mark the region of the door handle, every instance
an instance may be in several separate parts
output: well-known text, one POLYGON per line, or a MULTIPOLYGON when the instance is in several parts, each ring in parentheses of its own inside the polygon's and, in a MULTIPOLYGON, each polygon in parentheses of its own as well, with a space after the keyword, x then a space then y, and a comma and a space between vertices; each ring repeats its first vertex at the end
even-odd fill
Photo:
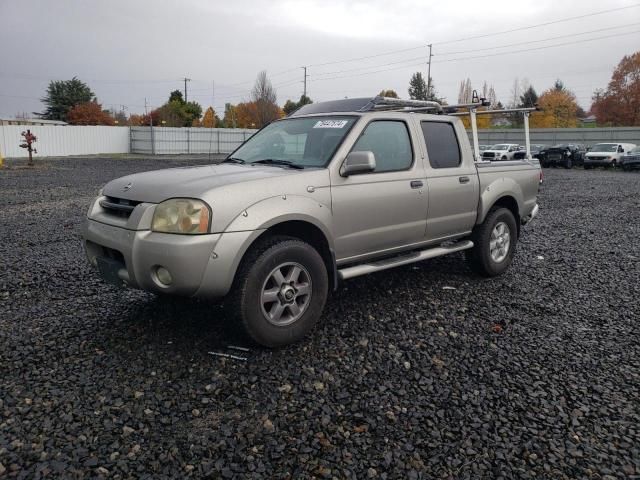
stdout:
POLYGON ((459 177, 459 182, 462 184, 468 183, 470 182, 470 178, 467 176, 463 176, 459 177))
POLYGON ((424 187, 423 186, 423 182, 419 180, 415 180, 410 182, 410 185, 412 189, 416 189, 424 187))

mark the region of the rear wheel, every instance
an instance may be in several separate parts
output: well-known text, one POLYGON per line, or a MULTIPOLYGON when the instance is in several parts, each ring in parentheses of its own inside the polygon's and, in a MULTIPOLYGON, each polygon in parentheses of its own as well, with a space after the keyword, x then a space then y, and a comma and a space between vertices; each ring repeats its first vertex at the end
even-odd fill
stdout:
POLYGON ((484 276, 490 277, 499 275, 506 271, 512 261, 515 252, 518 233, 515 219, 511 211, 505 208, 498 207, 490 210, 484 222, 475 228, 470 239, 474 242, 474 247, 466 252, 466 258, 471 268, 476 272, 484 276))
POLYGON ((284 236, 273 236, 260 241, 247 254, 240 265, 229 296, 228 307, 232 315, 237 317, 244 333, 254 342, 267 347, 276 347, 296 342, 305 337, 313 327, 321 315, 328 293, 328 276, 326 267, 321 256, 312 246, 296 238, 284 236))

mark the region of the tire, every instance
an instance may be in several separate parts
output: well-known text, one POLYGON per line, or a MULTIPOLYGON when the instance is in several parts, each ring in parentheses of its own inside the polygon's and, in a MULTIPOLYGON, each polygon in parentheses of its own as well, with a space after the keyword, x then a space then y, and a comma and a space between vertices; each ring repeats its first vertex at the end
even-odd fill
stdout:
POLYGON ((623 171, 631 171, 631 168, 629 166, 625 165, 623 165, 622 168, 623 171))
MULTIPOLYGON (((489 212, 483 223, 475 228, 471 236, 474 246, 472 249, 466 250, 466 258, 472 270, 481 275, 487 277, 491 277, 499 275, 505 272, 510 265, 515 253, 518 234, 516 221, 511 211, 505 208, 499 207, 494 207, 489 212), (491 249, 492 243, 495 239, 496 230, 498 232, 501 227, 508 229, 508 245, 501 245, 506 248, 501 249, 500 255, 492 255, 491 249)), ((505 240, 504 235, 500 239, 505 240)))
POLYGON ((584 165, 583 169, 584 168, 585 170, 589 170, 593 167, 589 165, 584 165))
POLYGON ((248 251, 238 268, 227 303, 228 312, 239 320, 239 325, 248 338, 260 345, 272 348, 294 343, 305 337, 311 330, 321 315, 328 295, 329 283, 327 268, 320 254, 311 246, 305 242, 293 237, 283 236, 271 236, 261 240, 248 251))
POLYGON ((567 158, 567 159, 564 166, 565 169, 571 169, 573 167, 573 163, 571 158, 567 158))

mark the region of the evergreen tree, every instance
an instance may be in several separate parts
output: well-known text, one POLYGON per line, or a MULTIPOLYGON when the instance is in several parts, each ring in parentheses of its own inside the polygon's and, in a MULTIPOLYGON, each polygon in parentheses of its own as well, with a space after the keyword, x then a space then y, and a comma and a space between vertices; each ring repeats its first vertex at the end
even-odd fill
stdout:
POLYGON ((428 98, 427 85, 423 77, 421 72, 417 72, 412 75, 409 83, 409 87, 408 91, 410 99, 419 100, 427 100, 428 98))
POLYGON ((75 77, 70 80, 62 81, 51 81, 48 86, 45 97, 41 100, 46 106, 46 110, 40 115, 45 119, 66 121, 68 113, 74 106, 95 100, 95 96, 88 85, 75 77))

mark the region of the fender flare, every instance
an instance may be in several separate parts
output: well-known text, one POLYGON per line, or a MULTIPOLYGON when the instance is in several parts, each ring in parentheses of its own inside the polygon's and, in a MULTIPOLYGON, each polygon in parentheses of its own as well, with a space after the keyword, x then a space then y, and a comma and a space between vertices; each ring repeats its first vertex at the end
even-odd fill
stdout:
MULTIPOLYGON (((522 211, 523 207, 521 199, 524 198, 522 189, 516 181, 510 178, 505 177, 501 177, 485 187, 480 195, 479 206, 479 214, 475 223, 478 225, 483 223, 490 209, 501 199, 507 197, 511 197, 516 203, 518 207, 518 217, 522 211)), ((521 218, 516 218, 517 223, 521 218)))

